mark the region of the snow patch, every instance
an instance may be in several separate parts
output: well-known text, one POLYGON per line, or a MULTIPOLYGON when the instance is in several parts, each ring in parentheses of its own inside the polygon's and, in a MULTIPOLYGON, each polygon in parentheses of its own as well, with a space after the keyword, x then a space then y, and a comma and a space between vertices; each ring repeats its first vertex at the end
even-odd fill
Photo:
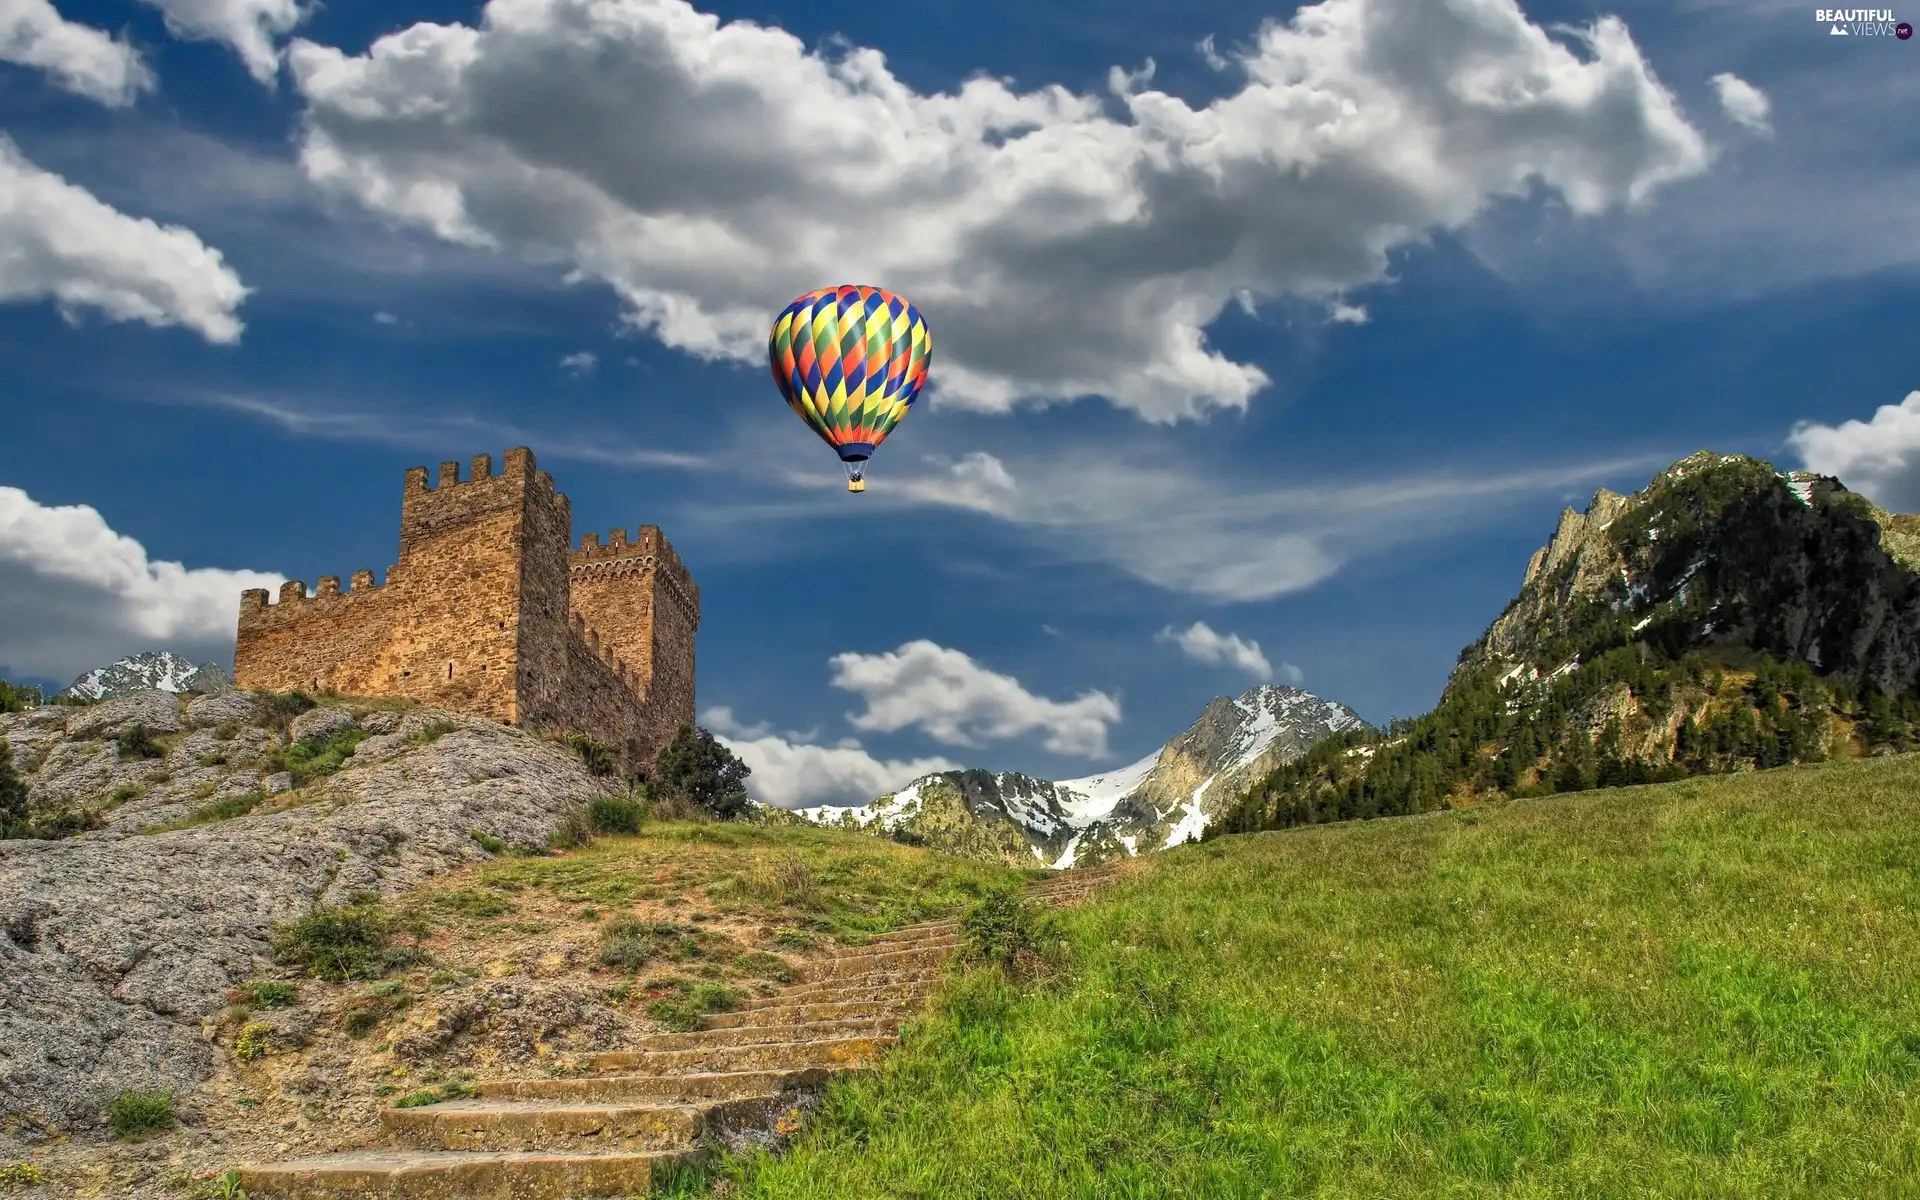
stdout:
POLYGON ((1183 806, 1183 814, 1180 820, 1169 833, 1163 848, 1168 848, 1190 841, 1197 841, 1204 832, 1207 819, 1201 807, 1201 799, 1214 781, 1210 778, 1195 790, 1191 800, 1183 806))
POLYGON ((1121 768, 1093 776, 1058 782, 1055 786, 1062 795, 1062 805, 1070 827, 1081 829, 1110 815, 1115 807, 1142 784, 1158 764, 1160 751, 1156 750, 1147 757, 1121 768))
POLYGON ((1074 861, 1081 838, 1081 833, 1076 833, 1068 843, 1060 858, 1051 865, 1054 870, 1064 870, 1074 866, 1074 861))

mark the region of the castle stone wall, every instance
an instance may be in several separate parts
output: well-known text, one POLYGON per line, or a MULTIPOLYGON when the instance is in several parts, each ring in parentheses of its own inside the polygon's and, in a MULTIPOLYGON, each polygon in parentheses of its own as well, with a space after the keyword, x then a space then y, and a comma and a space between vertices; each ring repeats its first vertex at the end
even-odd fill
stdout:
POLYGON ((693 720, 692 642, 698 622, 698 588, 656 527, 646 525, 633 543, 620 531, 604 549, 591 534, 578 552, 570 550, 571 504, 525 448, 507 451, 502 473, 494 474, 490 455, 475 456, 463 482, 458 462, 441 463, 433 487, 423 466, 407 470, 402 489, 399 561, 377 588, 370 572, 359 572, 346 592, 329 576, 311 598, 297 582, 283 586, 279 604, 259 588, 243 593, 235 658, 235 686, 263 690, 333 690, 348 694, 402 697, 538 729, 577 731, 616 748, 629 769, 643 769, 682 723, 693 720))

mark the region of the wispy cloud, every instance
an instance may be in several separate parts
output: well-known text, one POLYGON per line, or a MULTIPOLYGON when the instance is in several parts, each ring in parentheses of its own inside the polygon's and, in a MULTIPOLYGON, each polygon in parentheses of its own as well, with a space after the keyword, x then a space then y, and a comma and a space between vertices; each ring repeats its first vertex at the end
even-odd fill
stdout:
POLYGON ((309 407, 259 394, 205 390, 160 390, 139 395, 144 402, 219 410, 266 422, 288 433, 304 437, 440 451, 452 440, 535 447, 541 457, 618 467, 699 470, 710 467, 712 460, 706 455, 646 448, 555 434, 474 416, 414 414, 401 410, 379 411, 309 407))
MULTIPOLYGON (((1187 658, 1197 662, 1213 665, 1226 664, 1262 680, 1271 680, 1275 670, 1256 641, 1231 633, 1219 633, 1204 622, 1195 622, 1186 629, 1177 630, 1170 626, 1163 628, 1155 640, 1175 643, 1187 658)), ((1297 673, 1297 669, 1288 665, 1288 669, 1297 673)))
POLYGON ((595 352, 586 350, 566 354, 558 361, 561 369, 577 377, 592 373, 598 365, 598 357, 595 352))

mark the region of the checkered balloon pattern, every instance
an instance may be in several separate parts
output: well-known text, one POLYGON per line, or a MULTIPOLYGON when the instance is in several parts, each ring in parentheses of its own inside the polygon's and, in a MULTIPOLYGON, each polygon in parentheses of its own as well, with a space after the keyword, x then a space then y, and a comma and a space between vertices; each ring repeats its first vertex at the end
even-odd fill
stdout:
POLYGON ((769 360, 775 382, 791 409, 848 463, 863 462, 905 416, 924 383, 930 363, 930 334, 923 314, 904 299, 878 287, 849 285, 813 291, 791 302, 776 319, 769 340, 769 360))

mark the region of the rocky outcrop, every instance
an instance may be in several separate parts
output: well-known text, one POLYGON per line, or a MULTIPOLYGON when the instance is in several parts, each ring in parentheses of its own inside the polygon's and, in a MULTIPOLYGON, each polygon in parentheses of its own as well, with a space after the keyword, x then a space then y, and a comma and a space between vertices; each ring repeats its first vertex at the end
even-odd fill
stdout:
POLYGON ((1920 693, 1920 576, 1911 564, 1920 541, 1920 518, 1884 513, 1833 479, 1801 472, 1782 473, 1758 459, 1701 452, 1682 459, 1630 497, 1599 491, 1584 514, 1566 509, 1552 539, 1530 562, 1519 594, 1478 643, 1462 654, 1461 671, 1492 659, 1512 663, 1524 674, 1561 671, 1599 642, 1639 638, 1668 649, 1727 649, 1807 662, 1825 674, 1838 674, 1896 696, 1920 693), (1617 617, 1626 637, 1609 640, 1603 627, 1617 617))
POLYGON ((487 856, 475 834, 514 847, 541 848, 610 782, 590 775, 570 751, 494 722, 426 709, 399 712, 326 705, 293 721, 294 746, 251 696, 239 693, 192 699, 150 691, 78 710, 50 707, 0 717, 0 728, 36 808, 92 812, 105 827, 60 840, 0 840, 0 1122, 69 1129, 97 1121, 103 1097, 126 1087, 187 1089, 208 1075, 213 1059, 209 1019, 232 987, 267 970, 274 926, 367 890, 391 896, 431 876, 487 856), (116 740, 137 725, 146 737, 129 753, 116 740), (275 774, 299 785, 271 796, 265 781, 275 774))

